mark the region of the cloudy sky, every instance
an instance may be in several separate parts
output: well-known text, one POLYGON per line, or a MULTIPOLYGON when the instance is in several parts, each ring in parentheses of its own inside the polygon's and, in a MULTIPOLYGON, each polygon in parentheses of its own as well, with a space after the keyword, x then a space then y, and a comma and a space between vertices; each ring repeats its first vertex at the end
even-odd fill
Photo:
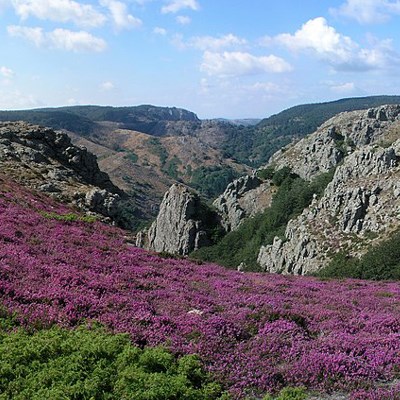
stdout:
POLYGON ((400 0, 339 0, 335 1, 295 0, 101 0, 0 0, 0 109, 13 109, 82 104, 123 105, 151 104, 182 107, 195 112, 202 118, 224 117, 228 118, 265 117, 297 104, 333 100, 345 97, 381 94, 400 94, 400 0))

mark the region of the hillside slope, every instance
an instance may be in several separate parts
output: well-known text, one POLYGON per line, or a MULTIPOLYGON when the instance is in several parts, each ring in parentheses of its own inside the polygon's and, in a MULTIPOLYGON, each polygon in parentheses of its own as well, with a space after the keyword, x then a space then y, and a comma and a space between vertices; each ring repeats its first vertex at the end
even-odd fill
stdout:
MULTIPOLYGON (((358 258, 371 251, 379 244, 390 239, 400 227, 399 167, 400 153, 400 105, 389 105, 365 110, 341 113, 325 123, 314 133, 274 154, 269 163, 251 176, 243 177, 231 183, 214 204, 228 234, 214 246, 196 252, 195 257, 210 261, 217 261, 231 267, 291 274, 306 274, 315 273, 325 267, 338 255, 358 258)), ((389 272, 379 277, 378 269, 373 275, 377 279, 396 275, 389 272)))
POLYGON ((173 107, 158 107, 146 105, 131 107, 78 106, 15 111, 0 111, 0 121, 15 121, 22 120, 64 131, 72 138, 75 144, 82 145, 98 156, 101 169, 108 173, 114 183, 134 197, 136 206, 143 217, 148 220, 155 217, 163 195, 170 185, 176 182, 182 182, 198 190, 207 198, 215 198, 231 180, 249 171, 249 167, 226 156, 221 148, 221 144, 227 140, 229 132, 236 127, 228 122, 212 121, 200 121, 194 113, 173 107))
POLYGON ((22 120, 65 131, 73 138, 74 143, 84 145, 98 156, 101 169, 108 173, 112 181, 134 197, 137 208, 145 219, 150 220, 155 217, 163 195, 173 183, 182 182, 197 190, 208 199, 213 199, 223 192, 227 185, 237 177, 249 172, 251 168, 258 167, 266 163, 272 154, 282 147, 311 133, 321 124, 339 112, 372 107, 395 102, 400 103, 400 96, 377 96, 373 97, 344 99, 333 102, 297 106, 265 119, 256 125, 237 125, 235 121, 207 120, 201 121, 193 112, 173 107, 160 107, 145 105, 128 107, 76 106, 18 111, 0 111, 0 121, 11 121, 22 120))
POLYGON ((199 265, 185 260, 165 259, 128 245, 122 241, 123 231, 96 222, 72 221, 64 218, 71 210, 48 199, 45 195, 31 192, 1 174, 0 179, 0 304, 22 324, 33 331, 56 324, 71 328, 83 323, 98 321, 111 331, 128 333, 134 343, 142 347, 163 344, 178 355, 197 353, 208 371, 229 390, 233 399, 243 399, 249 396, 258 397, 286 386, 301 386, 321 392, 345 391, 347 399, 364 400, 396 398, 400 393, 395 384, 398 373, 400 346, 399 334, 400 324, 400 283, 377 283, 352 280, 342 281, 321 281, 311 278, 261 274, 243 274, 208 264, 199 265))

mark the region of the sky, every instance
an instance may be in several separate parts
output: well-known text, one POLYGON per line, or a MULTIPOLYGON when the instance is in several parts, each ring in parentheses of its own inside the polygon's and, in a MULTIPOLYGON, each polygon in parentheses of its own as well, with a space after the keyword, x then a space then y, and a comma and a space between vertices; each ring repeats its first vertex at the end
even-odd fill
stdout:
POLYGON ((341 0, 327 1, 305 0, 53 0, 0 0, 0 109, 21 109, 54 106, 89 104, 124 106, 147 104, 185 108, 194 112, 201 118, 263 118, 295 105, 370 95, 400 95, 400 0, 341 0))

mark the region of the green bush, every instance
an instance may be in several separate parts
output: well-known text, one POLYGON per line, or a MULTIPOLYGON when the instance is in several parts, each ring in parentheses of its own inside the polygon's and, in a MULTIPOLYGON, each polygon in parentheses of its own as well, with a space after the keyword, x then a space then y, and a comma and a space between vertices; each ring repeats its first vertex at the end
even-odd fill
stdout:
MULTIPOLYGON (((74 330, 68 330, 57 327, 52 328, 31 333, 21 329, 12 332, 4 330, 0 331, 0 400, 61 400, 65 399, 122 400, 173 400, 178 399, 197 400, 228 399, 222 390, 220 385, 210 380, 198 358, 194 354, 177 358, 162 347, 141 349, 132 345, 128 336, 123 334, 109 334, 100 327, 87 328, 81 327, 74 330)), ((8 320, 8 323, 1 323, 0 327, 9 326, 12 319, 1 315, 0 321, 8 320)))

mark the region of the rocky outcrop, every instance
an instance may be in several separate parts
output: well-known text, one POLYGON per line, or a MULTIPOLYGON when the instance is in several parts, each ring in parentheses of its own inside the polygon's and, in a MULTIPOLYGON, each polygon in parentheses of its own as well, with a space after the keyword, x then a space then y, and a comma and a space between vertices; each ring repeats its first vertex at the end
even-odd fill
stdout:
POLYGON ((223 194, 216 199, 213 204, 217 211, 221 216, 221 221, 223 226, 226 231, 236 230, 244 219, 254 215, 269 206, 272 198, 272 194, 270 181, 265 182, 260 179, 254 174, 239 178, 229 184, 223 194))
POLYGON ((338 167, 332 181, 327 187, 322 199, 315 198, 312 204, 298 217, 290 221, 287 226, 284 239, 276 238, 272 244, 261 248, 258 257, 258 262, 265 271, 296 274, 308 274, 316 271, 328 263, 335 253, 342 251, 354 256, 362 255, 371 244, 386 237, 399 225, 400 211, 400 192, 399 188, 400 176, 400 139, 387 148, 376 145, 365 145, 344 159, 343 164, 338 167))
POLYGON ((287 166, 304 179, 311 180, 317 175, 328 171, 341 163, 346 156, 358 148, 370 144, 389 143, 395 140, 396 136, 392 137, 396 130, 400 125, 400 105, 388 105, 372 109, 341 113, 326 122, 314 133, 301 140, 295 144, 275 153, 269 164, 274 165, 277 169, 287 166))
POLYGON ((0 126, 0 168, 10 176, 27 186, 44 192, 62 201, 71 203, 86 211, 92 211, 107 217, 114 217, 117 212, 117 204, 123 192, 112 183, 107 174, 101 171, 98 166, 96 157, 84 148, 73 145, 69 137, 64 133, 42 127, 21 122, 2 122, 0 126))
MULTIPOLYGON (((276 152, 267 166, 272 166, 277 170, 289 166, 294 173, 307 180, 311 180, 321 173, 325 173, 337 167, 349 154, 362 147, 369 144, 383 144, 387 145, 396 139, 396 130, 400 128, 400 105, 388 105, 366 110, 341 113, 325 123, 314 133, 296 143, 276 152)), ((221 217, 225 230, 236 230, 244 219, 270 206, 274 190, 269 181, 263 182, 254 175, 242 177, 231 183, 222 195, 215 200, 214 205, 221 217)), ((348 167, 356 170, 356 165, 348 167)))
MULTIPOLYGON (((211 214, 202 205, 198 195, 189 190, 187 187, 181 184, 173 184, 165 194, 157 218, 147 232, 141 232, 137 237, 137 245, 152 250, 159 252, 167 252, 172 254, 185 255, 203 246, 210 244, 210 240, 207 230, 211 214)), ((214 219, 211 223, 218 223, 216 213, 214 219)))

